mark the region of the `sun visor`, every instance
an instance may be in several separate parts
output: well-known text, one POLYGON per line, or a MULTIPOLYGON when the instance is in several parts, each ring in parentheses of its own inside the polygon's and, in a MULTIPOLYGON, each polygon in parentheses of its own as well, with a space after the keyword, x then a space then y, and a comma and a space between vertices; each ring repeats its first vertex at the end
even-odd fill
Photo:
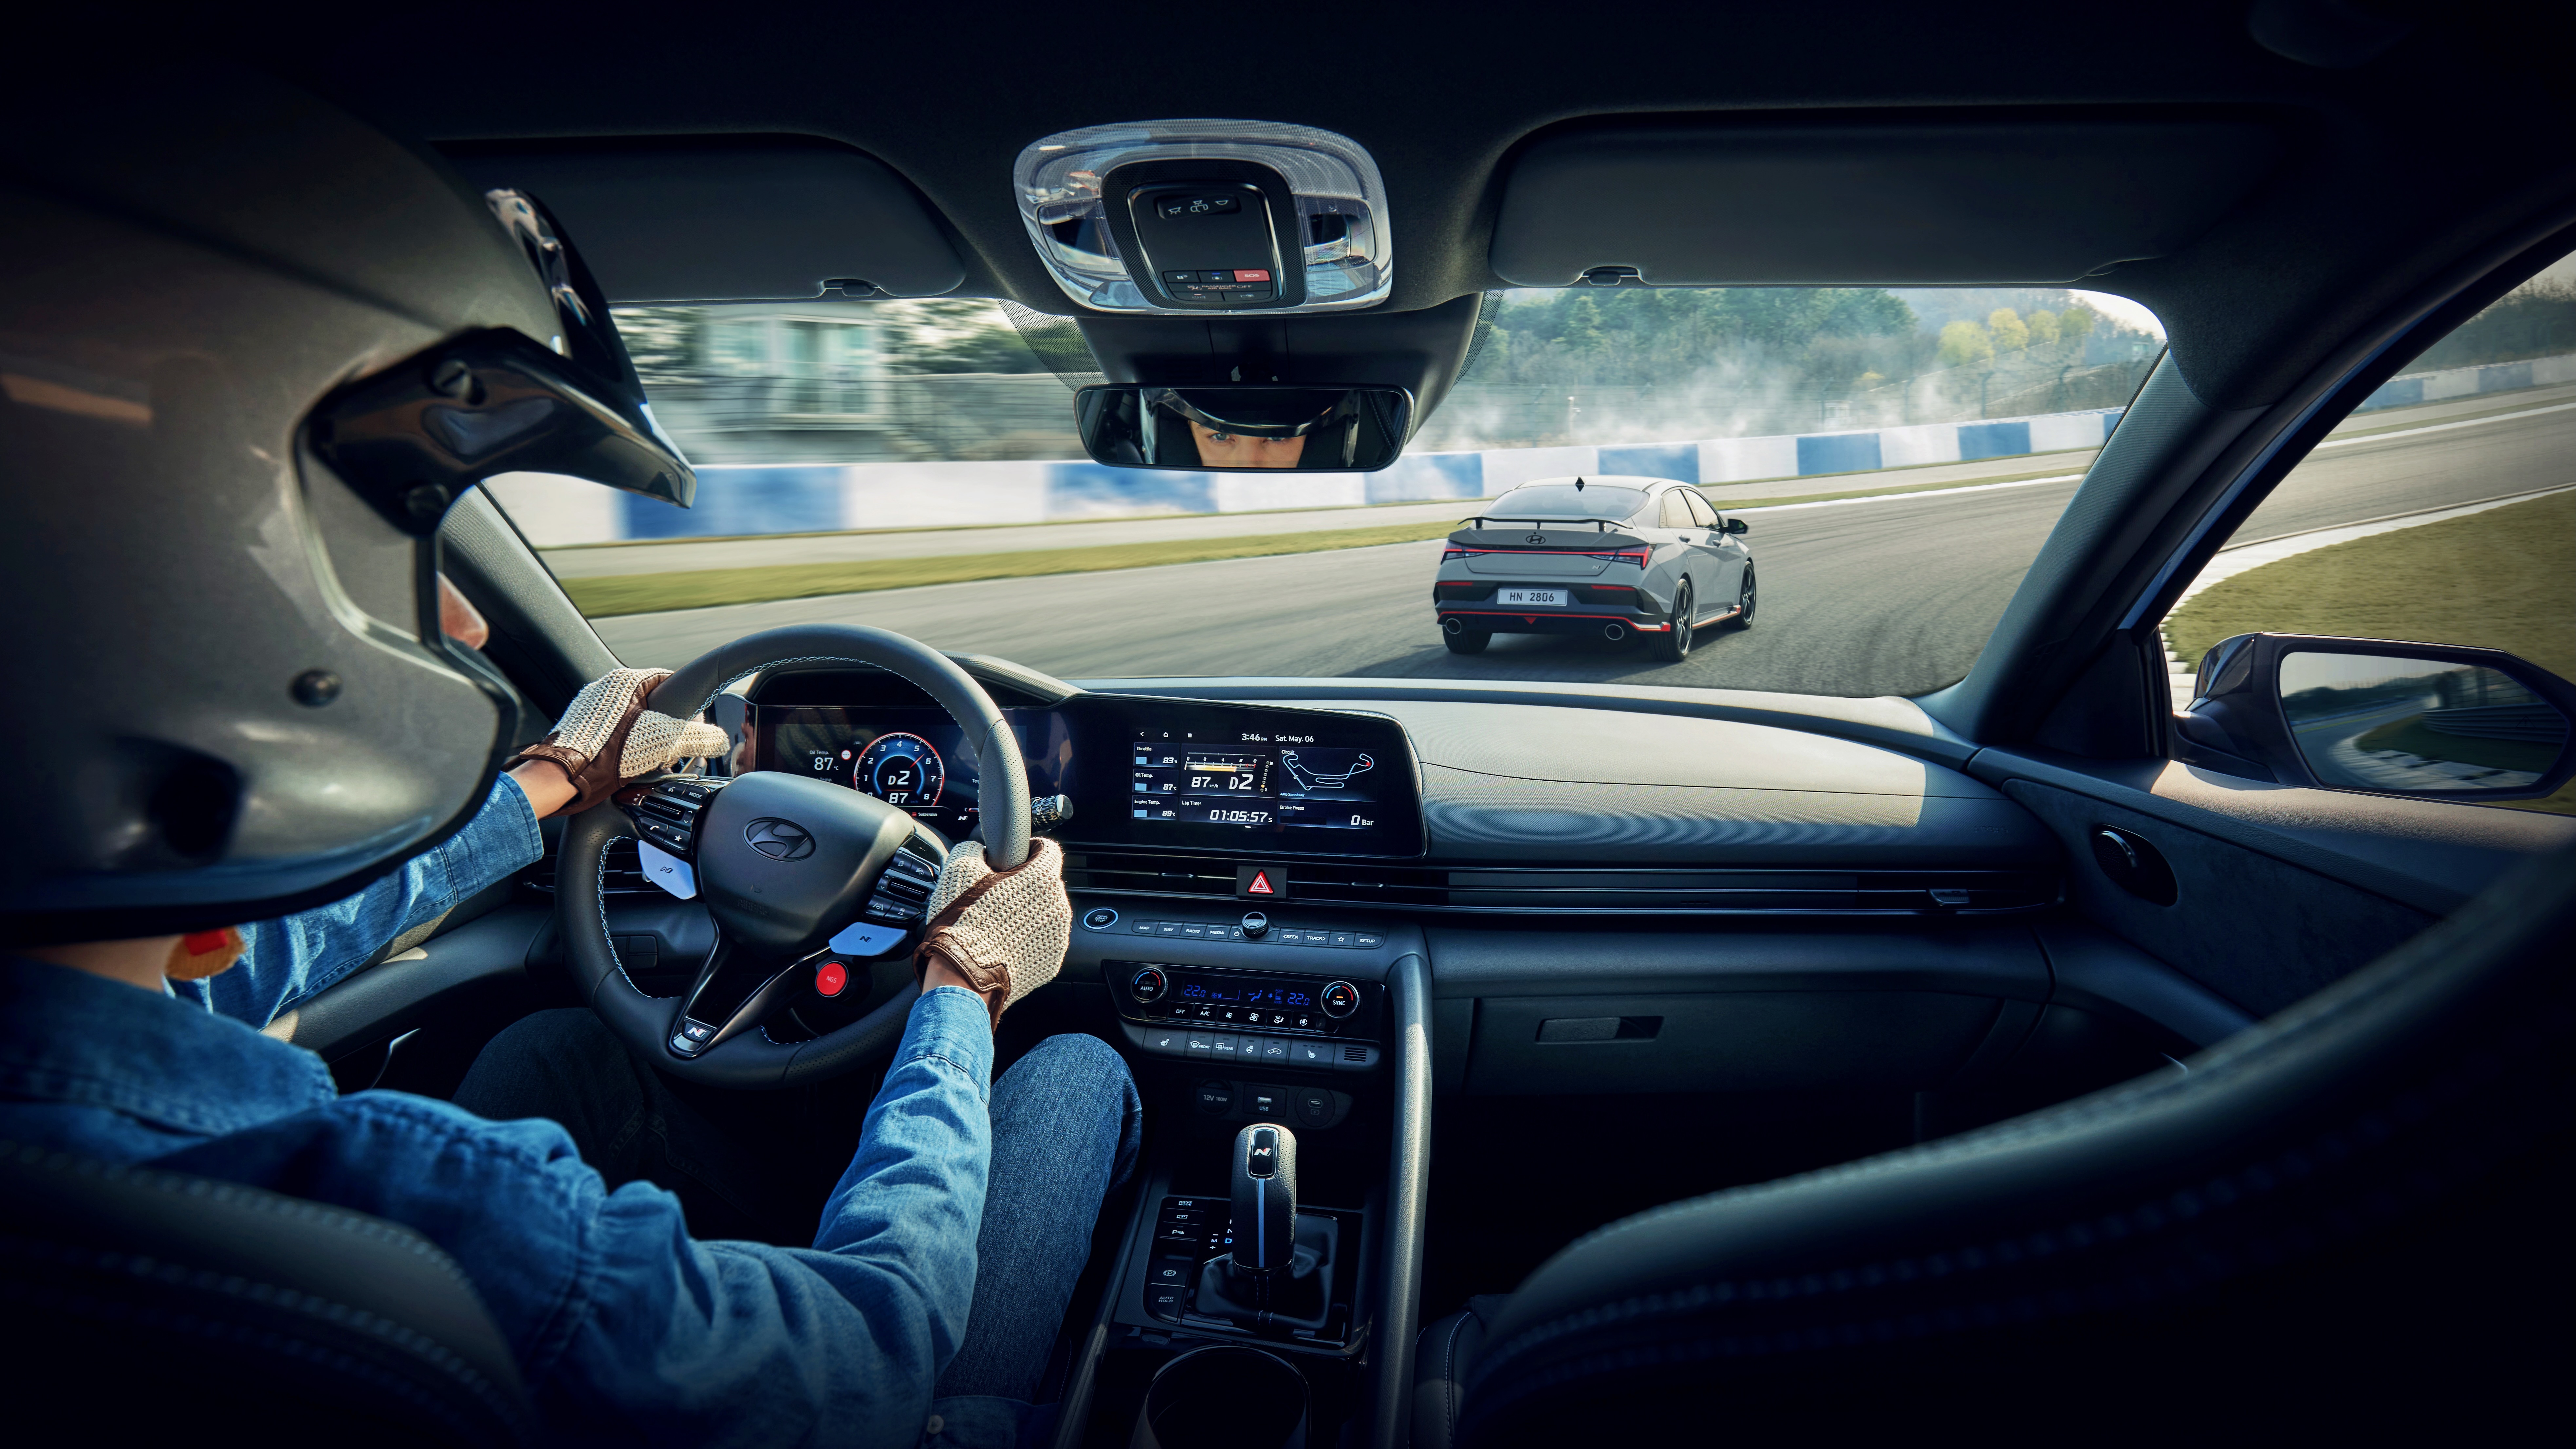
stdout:
POLYGON ((964 269, 926 203, 900 176, 868 155, 827 142, 787 141, 452 148, 449 157, 477 188, 510 187, 539 197, 577 243, 609 300, 619 303, 796 300, 829 295, 919 297, 946 294, 962 283, 964 269))
POLYGON ((1490 252, 1493 272, 1516 286, 1553 286, 1630 279, 1657 285, 1911 285, 2075 283, 2131 260, 2168 255, 2200 236, 2259 182, 2283 151, 2273 128, 2244 120, 1924 120, 1745 122, 1583 128, 1536 141, 1512 165, 1490 252))

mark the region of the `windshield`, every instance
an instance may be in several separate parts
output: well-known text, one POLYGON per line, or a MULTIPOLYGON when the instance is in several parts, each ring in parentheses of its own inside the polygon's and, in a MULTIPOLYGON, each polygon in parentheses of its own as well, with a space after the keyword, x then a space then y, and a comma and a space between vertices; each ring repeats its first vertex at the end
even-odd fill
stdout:
POLYGON ((739 635, 792 622, 871 623, 952 651, 996 654, 1068 679, 1198 676, 1406 676, 1718 686, 1852 696, 1923 694, 1964 676, 2080 478, 2163 347, 2161 329, 2136 303, 2063 289, 1585 288, 1488 294, 1461 375, 1393 466, 1379 473, 1146 471, 1088 462, 1074 432, 1073 389, 1102 380, 1075 325, 1007 304, 968 299, 622 308, 617 314, 658 417, 702 473, 694 510, 529 476, 497 480, 492 489, 610 644, 632 665, 672 667, 739 635), (1470 517, 1507 510, 1627 522, 1647 546, 1615 562, 1559 557, 1504 530, 1472 558, 1446 542, 1470 517), (1662 658, 1676 620, 1693 629, 1683 658, 1662 658))
POLYGON ((1498 518, 1546 518, 1623 519, 1644 505, 1645 496, 1642 490, 1622 487, 1578 486, 1568 484, 1532 486, 1511 490, 1485 510, 1486 516, 1498 518))

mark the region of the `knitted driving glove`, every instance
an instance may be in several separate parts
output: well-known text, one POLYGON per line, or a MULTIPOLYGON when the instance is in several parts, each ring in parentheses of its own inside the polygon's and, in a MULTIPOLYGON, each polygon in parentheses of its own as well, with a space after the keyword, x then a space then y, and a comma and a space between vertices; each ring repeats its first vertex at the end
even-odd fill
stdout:
POLYGON ((709 758, 731 747, 723 730, 707 723, 681 720, 644 707, 645 697, 672 671, 619 669, 595 679, 578 693, 545 741, 522 751, 509 762, 512 767, 524 761, 543 760, 561 768, 577 792, 568 812, 587 810, 606 799, 626 781, 667 769, 679 760, 709 758))
POLYGON ((1071 907, 1061 881, 1063 854, 1057 842, 1041 837, 1032 839, 1028 858, 1015 869, 996 873, 987 866, 981 843, 961 844, 951 852, 927 906, 929 921, 916 956, 916 975, 926 971, 931 955, 942 957, 985 999, 996 1027, 1005 1009, 1056 976, 1070 942, 1071 907))

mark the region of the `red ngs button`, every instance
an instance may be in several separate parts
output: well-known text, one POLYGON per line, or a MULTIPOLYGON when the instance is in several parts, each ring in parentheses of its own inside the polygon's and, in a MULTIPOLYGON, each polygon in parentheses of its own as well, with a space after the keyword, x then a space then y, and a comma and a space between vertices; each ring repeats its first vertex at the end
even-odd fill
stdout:
POLYGON ((824 997, 836 997, 845 989, 848 978, 846 968, 838 961, 826 961, 816 969, 815 990, 824 997))
POLYGON ((1267 269, 1235 269, 1232 278, 1237 282, 1267 282, 1272 280, 1272 273, 1267 269))

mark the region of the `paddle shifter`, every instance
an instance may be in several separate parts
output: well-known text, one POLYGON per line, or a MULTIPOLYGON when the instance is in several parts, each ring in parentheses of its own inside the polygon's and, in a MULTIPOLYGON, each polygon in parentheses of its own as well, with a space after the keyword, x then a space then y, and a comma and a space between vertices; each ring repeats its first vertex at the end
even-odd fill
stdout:
POLYGON ((1276 1124, 1258 1123, 1243 1129, 1235 1138, 1232 1170, 1231 1253, 1208 1262, 1200 1272, 1195 1305, 1198 1312, 1255 1328, 1321 1328, 1329 1311, 1338 1224, 1330 1216, 1297 1214, 1297 1143, 1292 1131, 1276 1124))

